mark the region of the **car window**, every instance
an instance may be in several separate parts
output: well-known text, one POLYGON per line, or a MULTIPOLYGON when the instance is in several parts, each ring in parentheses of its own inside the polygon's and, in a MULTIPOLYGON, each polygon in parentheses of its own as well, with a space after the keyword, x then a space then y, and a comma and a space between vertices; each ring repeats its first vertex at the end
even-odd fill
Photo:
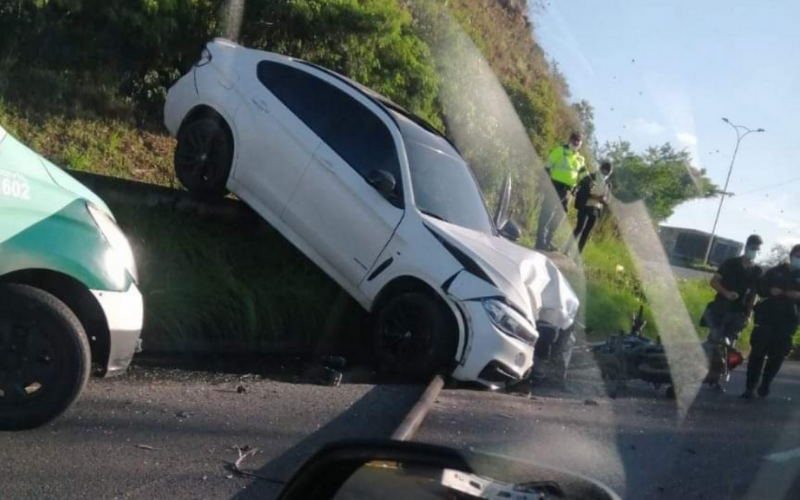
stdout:
POLYGON ((319 136, 324 140, 329 116, 332 110, 332 101, 331 96, 334 90, 329 84, 307 73, 283 64, 269 61, 262 61, 258 66, 257 70, 259 80, 285 105, 319 136))
POLYGON ((343 159, 363 177, 367 177, 371 171, 378 169, 386 170, 396 178, 399 193, 401 176, 397 153, 392 136, 384 124, 374 113, 350 96, 316 76, 280 63, 264 61, 258 65, 258 76, 262 83, 343 159))
POLYGON ((466 163, 450 145, 443 138, 433 135, 400 115, 395 115, 403 135, 409 162, 411 182, 417 208, 426 214, 466 228, 488 234, 493 234, 493 226, 478 186, 466 163))

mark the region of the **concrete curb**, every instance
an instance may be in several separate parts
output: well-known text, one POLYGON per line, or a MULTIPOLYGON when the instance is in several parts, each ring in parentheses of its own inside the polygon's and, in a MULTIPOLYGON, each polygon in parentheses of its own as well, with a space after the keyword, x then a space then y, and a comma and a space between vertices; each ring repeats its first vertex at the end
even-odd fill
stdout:
POLYGON ((111 206, 137 206, 170 208, 180 212, 188 212, 203 216, 233 220, 254 219, 259 219, 256 213, 242 202, 233 198, 211 199, 202 199, 191 195, 188 191, 84 172, 69 170, 68 173, 100 196, 111 206))

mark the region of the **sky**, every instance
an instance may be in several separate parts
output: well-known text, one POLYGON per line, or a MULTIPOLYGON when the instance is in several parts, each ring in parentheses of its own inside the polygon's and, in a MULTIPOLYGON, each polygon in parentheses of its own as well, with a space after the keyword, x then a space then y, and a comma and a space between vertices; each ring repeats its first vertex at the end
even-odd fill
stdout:
MULTIPOLYGON (((753 128, 764 128, 766 132, 747 136, 741 143, 728 190, 736 196, 726 197, 716 234, 741 241, 754 231, 762 235, 767 250, 775 244, 790 245, 800 242, 800 37, 796 22, 800 15, 800 3, 795 0, 546 0, 543 12, 534 8, 530 14, 536 37, 550 58, 555 60, 569 82, 573 100, 587 99, 595 108, 596 137, 601 144, 608 140, 626 139, 638 150, 668 141, 691 152, 696 166, 706 169, 711 180, 723 187, 736 141, 736 133, 721 118, 753 128)), ((679 207, 665 225, 693 228, 711 232, 720 198, 687 202, 679 207)))

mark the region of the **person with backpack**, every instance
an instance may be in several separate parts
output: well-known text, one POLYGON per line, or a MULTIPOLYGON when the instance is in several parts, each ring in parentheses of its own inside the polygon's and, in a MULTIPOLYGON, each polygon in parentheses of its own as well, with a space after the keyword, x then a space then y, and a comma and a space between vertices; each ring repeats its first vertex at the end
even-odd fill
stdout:
POLYGON ((553 149, 549 155, 545 168, 553 187, 545 186, 543 190, 543 198, 538 223, 537 231, 536 250, 555 251, 558 249, 551 242, 566 214, 570 197, 578 182, 581 175, 585 174, 585 158, 578 152, 582 142, 582 135, 576 132, 571 134, 568 143, 553 149))
MULTIPOLYGON (((578 185, 575 198, 575 207, 577 211, 577 222, 574 232, 573 241, 578 241, 578 252, 582 253, 592 231, 603 210, 608 204, 610 197, 610 188, 609 178, 612 173, 612 166, 610 162, 604 161, 597 172, 585 176, 578 185)), ((573 242, 569 243, 566 254, 570 253, 573 242)))
POLYGON ((748 360, 746 390, 741 396, 745 399, 751 399, 755 397, 756 386, 759 397, 765 398, 769 395, 771 382, 780 370, 784 359, 791 351, 793 337, 800 324, 800 245, 795 245, 790 252, 789 261, 767 271, 761 282, 761 296, 765 297, 755 306, 755 325, 751 338, 751 352, 748 360))

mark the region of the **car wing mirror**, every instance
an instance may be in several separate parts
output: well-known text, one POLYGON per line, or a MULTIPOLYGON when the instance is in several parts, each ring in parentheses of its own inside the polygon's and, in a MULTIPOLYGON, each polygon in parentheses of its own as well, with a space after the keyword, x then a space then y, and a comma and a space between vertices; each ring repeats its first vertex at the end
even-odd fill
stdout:
POLYGON ((521 231, 517 224, 509 220, 502 226, 499 230, 500 235, 509 240, 515 242, 519 239, 521 235, 521 231))
POLYGON ((327 445, 300 467, 278 496, 279 500, 356 500, 368 499, 385 500, 426 498, 434 499, 471 498, 484 499, 510 498, 522 500, 548 498, 558 499, 615 500, 620 498, 608 488, 590 479, 560 470, 515 461, 499 456, 462 452, 449 448, 417 443, 386 440, 359 440, 339 442, 327 445))
POLYGON ((383 195, 388 197, 395 195, 396 181, 395 177, 390 173, 384 170, 377 169, 371 171, 368 175, 367 182, 379 192, 383 195))
POLYGON ((498 203, 494 218, 495 227, 502 228, 508 221, 508 216, 510 205, 512 190, 512 182, 509 174, 504 180, 500 191, 498 195, 498 203))

